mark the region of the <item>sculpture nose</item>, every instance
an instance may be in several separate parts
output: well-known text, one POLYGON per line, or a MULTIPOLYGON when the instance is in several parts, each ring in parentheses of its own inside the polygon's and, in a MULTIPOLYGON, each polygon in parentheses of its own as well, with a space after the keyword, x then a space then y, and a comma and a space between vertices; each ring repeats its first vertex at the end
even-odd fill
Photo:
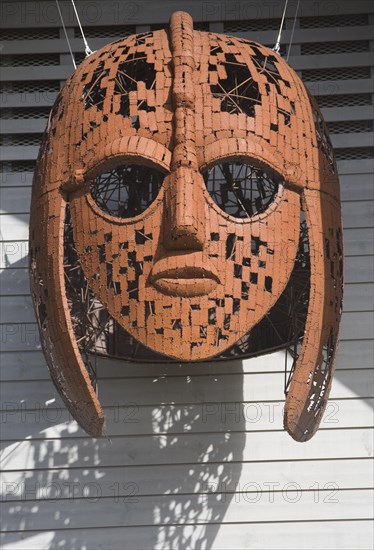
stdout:
POLYGON ((184 166, 179 166, 173 170, 169 176, 165 191, 164 214, 163 226, 164 236, 163 240, 166 248, 174 250, 203 250, 205 230, 205 202, 203 196, 203 179, 200 173, 196 170, 192 168, 184 166))
POLYGON ((203 195, 204 183, 198 169, 195 144, 196 135, 195 128, 195 100, 193 71, 195 66, 193 41, 194 37, 192 17, 184 12, 176 12, 171 19, 171 48, 173 56, 173 84, 172 97, 174 109, 174 147, 171 165, 171 172, 165 190, 165 198, 163 227, 164 231, 163 240, 166 248, 174 250, 203 250, 205 233, 204 220, 205 205, 203 195))

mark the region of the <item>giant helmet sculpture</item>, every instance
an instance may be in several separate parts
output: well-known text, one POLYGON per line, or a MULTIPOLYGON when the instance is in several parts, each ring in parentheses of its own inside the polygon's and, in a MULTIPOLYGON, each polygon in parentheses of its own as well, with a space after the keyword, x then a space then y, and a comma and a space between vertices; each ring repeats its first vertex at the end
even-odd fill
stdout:
POLYGON ((339 185, 332 148, 321 113, 296 73, 271 49, 250 41, 212 33, 194 31, 191 17, 183 11, 172 14, 169 29, 134 35, 108 45, 88 57, 66 82, 53 107, 37 163, 33 186, 30 237, 31 251, 30 270, 32 291, 45 357, 55 385, 75 419, 92 436, 102 435, 104 416, 95 391, 91 359, 99 354, 134 360, 185 362, 246 357, 285 347, 293 351, 293 363, 287 388, 284 421, 286 429, 295 440, 307 441, 317 430, 331 387, 342 302, 342 242, 339 185))

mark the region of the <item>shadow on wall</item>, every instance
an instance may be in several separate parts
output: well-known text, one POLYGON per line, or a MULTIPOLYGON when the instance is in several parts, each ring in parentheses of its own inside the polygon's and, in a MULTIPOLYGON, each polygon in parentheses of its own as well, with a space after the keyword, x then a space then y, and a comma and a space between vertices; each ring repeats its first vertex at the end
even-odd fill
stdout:
MULTIPOLYGON (((49 378, 33 323, 29 298, 23 297, 24 311, 17 311, 16 307, 3 312, 6 331, 1 340, 5 353, 1 365, 2 386, 4 407, 1 430, 4 439, 2 455, 3 481, 2 525, 6 534, 4 550, 40 548, 101 549, 118 548, 118 537, 124 536, 120 548, 191 549, 211 549, 240 481, 244 448, 246 440, 246 462, 256 455, 256 449, 248 448, 253 440, 237 405, 243 402, 243 366, 240 362, 176 366, 129 364, 103 360, 98 367, 99 396, 106 413, 108 438, 89 439, 70 418, 49 378), (109 527, 121 529, 112 542, 109 527), (15 326, 14 318, 24 320, 15 326)), ((14 256, 14 261, 0 277, 2 294, 21 295, 27 292, 27 259, 14 256)), ((352 370, 342 369, 334 375, 357 394, 362 396, 362 379, 352 370)), ((256 475, 247 471, 247 479, 256 480, 256 475)), ((256 473, 254 461, 249 467, 256 473)))
MULTIPOLYGON (((20 335, 5 343, 6 357, 5 369, 14 367, 14 375, 8 383, 3 384, 4 398, 2 464, 4 470, 2 526, 7 533, 4 548, 16 548, 23 539, 25 548, 35 547, 72 549, 91 548, 110 548, 110 536, 105 528, 114 527, 139 526, 128 530, 122 548, 211 548, 239 481, 245 441, 245 422, 237 407, 243 400, 243 367, 241 361, 232 361, 230 366, 218 364, 192 365, 132 364, 102 359, 98 365, 99 397, 105 409, 107 438, 91 439, 71 419, 48 376, 37 336, 31 330, 22 343, 18 342, 20 335), (226 372, 236 372, 228 388, 226 372), (228 414, 231 419, 231 428, 227 424, 228 414)), ((24 277, 25 260, 12 265, 16 285, 18 273, 24 277)))

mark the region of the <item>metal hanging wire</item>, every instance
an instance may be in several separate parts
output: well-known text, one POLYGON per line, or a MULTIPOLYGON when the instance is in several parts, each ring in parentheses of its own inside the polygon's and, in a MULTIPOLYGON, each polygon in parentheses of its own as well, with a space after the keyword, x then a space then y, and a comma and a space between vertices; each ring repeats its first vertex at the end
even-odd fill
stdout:
POLYGON ((62 25, 65 36, 68 46, 72 61, 75 70, 77 68, 74 55, 72 50, 71 45, 64 22, 59 3, 59 0, 56 0, 56 3, 58 11, 62 25))
POLYGON ((297 17, 300 3, 300 0, 298 0, 294 17, 292 29, 289 43, 287 53, 286 61, 288 62, 290 54, 293 41, 294 34, 296 22, 297 17))
POLYGON ((93 52, 89 46, 84 33, 81 23, 75 4, 74 0, 71 0, 76 17, 80 30, 84 44, 86 57, 90 56, 93 52))
POLYGON ((273 52, 274 51, 279 54, 281 38, 284 22, 285 17, 287 9, 288 1, 289 0, 285 0, 285 2, 282 17, 278 35, 276 42, 273 48, 273 52))

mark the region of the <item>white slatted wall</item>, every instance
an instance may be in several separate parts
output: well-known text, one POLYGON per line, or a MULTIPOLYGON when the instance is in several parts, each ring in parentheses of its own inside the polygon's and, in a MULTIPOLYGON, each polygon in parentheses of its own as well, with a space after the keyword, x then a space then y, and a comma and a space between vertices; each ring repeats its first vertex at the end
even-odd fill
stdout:
MULTIPOLYGON (((314 2, 303 0, 297 20, 290 60, 316 96, 330 128, 338 160, 343 201, 346 287, 339 357, 330 403, 319 433, 308 443, 296 444, 282 429, 283 385, 283 353, 279 353, 252 360, 184 366, 118 364, 107 360, 99 365, 99 394, 106 411, 108 439, 95 440, 86 436, 68 416, 49 378, 41 351, 29 291, 27 268, 27 240, 32 172, 47 114, 64 79, 72 72, 71 63, 53 2, 4 2, 0 5, 2 21, 1 163, 1 307, 2 469, 2 522, 4 550, 65 549, 166 549, 306 549, 371 549, 373 504, 372 426, 373 422, 373 158, 373 8, 370 1, 314 2)), ((284 2, 161 1, 156 2, 77 2, 92 49, 124 35, 162 26, 176 9, 189 10, 200 28, 250 38, 269 45, 274 43, 284 2)), ((82 44, 68 2, 61 2, 75 53, 82 60, 82 44)), ((289 41, 296 2, 290 4, 283 41, 289 41)))

